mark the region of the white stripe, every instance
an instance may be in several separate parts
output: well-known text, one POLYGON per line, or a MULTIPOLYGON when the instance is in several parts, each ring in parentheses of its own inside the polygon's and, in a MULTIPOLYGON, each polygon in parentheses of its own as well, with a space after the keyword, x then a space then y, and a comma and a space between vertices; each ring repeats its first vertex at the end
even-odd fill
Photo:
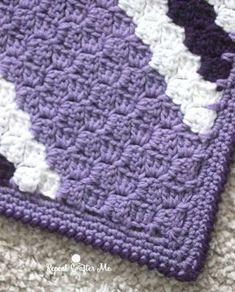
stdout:
POLYGON ((213 126, 216 115, 214 111, 205 107, 216 102, 221 98, 222 92, 216 91, 216 84, 205 80, 197 72, 200 66, 200 57, 193 55, 183 43, 185 36, 184 29, 174 24, 173 22, 166 14, 168 10, 168 0, 119 0, 119 7, 124 10, 128 16, 132 17, 136 27, 136 34, 144 43, 148 44, 153 55, 150 64, 151 67, 157 70, 160 74, 164 76, 167 83, 167 95, 172 98, 174 103, 179 105, 184 116, 183 120, 185 124, 189 125, 193 132, 203 133, 209 130, 213 126))
POLYGON ((57 174, 50 169, 46 162, 45 146, 35 140, 30 131, 30 119, 29 115, 21 110, 17 105, 15 99, 16 94, 14 84, 11 83, 0 77, 0 154, 6 157, 7 160, 14 164, 16 170, 13 177, 14 181, 21 191, 26 192, 33 192, 37 191, 46 196, 53 198, 58 188, 59 182, 59 178, 57 174))
POLYGON ((226 32, 230 33, 234 31, 235 31, 235 0, 206 0, 208 3, 214 6, 214 9, 217 15, 216 20, 216 24, 222 27, 226 32))

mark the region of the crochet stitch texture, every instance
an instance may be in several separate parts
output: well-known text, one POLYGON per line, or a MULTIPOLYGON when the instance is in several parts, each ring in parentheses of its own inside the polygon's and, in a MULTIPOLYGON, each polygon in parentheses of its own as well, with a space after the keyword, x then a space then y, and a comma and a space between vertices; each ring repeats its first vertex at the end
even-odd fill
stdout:
POLYGON ((221 6, 213 1, 119 0, 5 0, 0 3, 0 213, 80 240, 152 268, 157 268, 161 273, 182 280, 191 280, 197 277, 205 258, 219 200, 227 176, 231 154, 234 146, 235 124, 235 97, 234 36, 231 30, 235 6, 228 1, 221 6), (223 17, 226 6, 226 22, 223 17))

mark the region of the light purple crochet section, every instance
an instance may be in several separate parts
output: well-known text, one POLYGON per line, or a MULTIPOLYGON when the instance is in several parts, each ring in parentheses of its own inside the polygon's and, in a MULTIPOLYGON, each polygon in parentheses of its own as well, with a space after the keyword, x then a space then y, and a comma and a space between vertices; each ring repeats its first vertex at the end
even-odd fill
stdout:
POLYGON ((173 104, 169 97, 165 94, 166 86, 164 78, 148 65, 151 55, 149 48, 136 37, 134 23, 119 9, 115 0, 80 1, 72 0, 49 1, 27 0, 0 2, 0 73, 16 85, 16 98, 21 109, 30 114, 33 135, 46 146, 48 164, 60 177, 60 187, 55 201, 46 199, 38 194, 20 193, 14 184, 0 185, 0 212, 41 227, 60 232, 103 249, 157 269, 166 275, 175 277, 181 280, 190 280, 196 278, 203 263, 219 197, 225 181, 235 133, 235 69, 227 80, 219 85, 224 88, 224 95, 217 108, 218 117, 212 131, 205 136, 194 134, 182 121, 182 115, 178 106, 173 104))

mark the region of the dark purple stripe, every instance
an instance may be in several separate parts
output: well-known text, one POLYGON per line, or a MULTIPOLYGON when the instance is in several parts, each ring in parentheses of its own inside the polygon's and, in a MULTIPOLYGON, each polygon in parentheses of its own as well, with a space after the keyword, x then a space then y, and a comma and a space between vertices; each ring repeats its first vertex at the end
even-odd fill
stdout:
POLYGON ((192 53, 201 56, 201 65, 199 72, 205 79, 214 82, 219 79, 226 79, 229 75, 232 65, 221 58, 222 54, 228 52, 235 52, 235 44, 224 30, 215 23, 216 15, 213 7, 204 0, 169 0, 168 3, 169 7, 168 16, 172 19, 174 23, 185 28, 185 39, 184 43, 192 53))
POLYGON ((9 181, 10 179, 13 175, 15 170, 14 165, 7 160, 4 156, 0 155, 0 186, 7 186, 9 185, 9 181))

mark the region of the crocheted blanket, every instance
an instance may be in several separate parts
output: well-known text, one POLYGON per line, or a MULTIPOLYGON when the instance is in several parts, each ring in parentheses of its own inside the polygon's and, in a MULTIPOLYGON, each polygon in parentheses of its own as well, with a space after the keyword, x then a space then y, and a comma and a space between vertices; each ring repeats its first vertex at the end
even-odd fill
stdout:
POLYGON ((204 261, 219 199, 225 182, 235 136, 235 36, 232 32, 235 27, 235 4, 232 0, 57 0, 5 0, 0 3, 0 212, 25 222, 64 234, 152 268, 157 268, 161 273, 182 280, 196 279, 204 261))

